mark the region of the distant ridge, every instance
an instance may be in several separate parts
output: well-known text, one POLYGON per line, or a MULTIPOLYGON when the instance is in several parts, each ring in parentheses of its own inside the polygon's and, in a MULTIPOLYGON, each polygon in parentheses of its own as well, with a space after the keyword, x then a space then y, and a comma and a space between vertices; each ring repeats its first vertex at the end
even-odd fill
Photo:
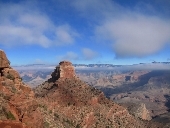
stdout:
MULTIPOLYGON (((153 70, 168 69, 169 71, 170 67, 170 62, 153 62, 151 63, 142 63, 130 65, 122 65, 106 64, 73 64, 73 66, 74 66, 76 70, 83 70, 87 69, 88 70, 90 68, 94 68, 94 70, 102 69, 103 70, 113 70, 117 69, 124 70, 131 70, 135 69, 135 70, 137 69, 142 70, 146 69, 149 70, 149 69, 153 70)), ((22 70, 23 68, 23 70, 28 68, 29 69, 46 69, 50 70, 54 69, 56 65, 52 64, 53 65, 47 64, 27 64, 29 65, 13 66, 12 67, 18 70, 22 70)))

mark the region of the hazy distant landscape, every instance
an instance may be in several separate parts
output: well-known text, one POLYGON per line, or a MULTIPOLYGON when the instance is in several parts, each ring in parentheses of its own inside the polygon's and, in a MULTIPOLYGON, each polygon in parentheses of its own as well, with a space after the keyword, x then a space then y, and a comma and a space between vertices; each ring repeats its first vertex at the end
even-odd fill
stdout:
MULTIPOLYGON (((156 62, 158 63, 152 62, 154 63, 143 63, 131 65, 122 65, 104 64, 73 64, 73 65, 75 68, 77 75, 83 80, 87 82, 89 82, 87 83, 94 86, 98 86, 93 82, 93 80, 95 81, 100 78, 112 79, 112 76, 121 74, 128 75, 129 72, 138 71, 144 71, 148 72, 154 70, 169 70, 170 68, 170 62, 156 62)), ((51 73, 54 69, 57 66, 55 65, 37 64, 30 64, 32 65, 13 66, 12 67, 18 71, 22 77, 24 82, 28 83, 31 86, 36 86, 38 85, 49 78, 51 73)), ((99 86, 105 86, 103 85, 109 86, 109 83, 105 83, 99 83, 99 86)))
MULTIPOLYGON (((159 62, 155 63, 128 65, 123 65, 101 64, 89 64, 91 65, 76 64, 74 65, 76 72, 77 76, 82 80, 89 84, 89 85, 99 89, 104 92, 107 97, 129 109, 130 112, 134 113, 134 108, 136 107, 138 108, 140 104, 144 104, 149 113, 148 119, 149 121, 151 117, 153 120, 160 121, 166 117, 165 123, 169 123, 170 119, 169 113, 170 109, 170 62, 159 62)), ((28 65, 24 66, 20 66, 14 67, 17 71, 18 70, 23 80, 23 82, 27 83, 30 87, 35 87, 50 78, 54 65, 28 65)))

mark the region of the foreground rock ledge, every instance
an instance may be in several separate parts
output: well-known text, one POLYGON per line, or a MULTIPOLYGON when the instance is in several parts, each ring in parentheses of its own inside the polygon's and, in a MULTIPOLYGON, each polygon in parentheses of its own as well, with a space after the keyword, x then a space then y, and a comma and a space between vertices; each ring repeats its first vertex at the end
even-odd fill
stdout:
POLYGON ((42 128, 43 126, 43 121, 42 116, 38 109, 38 104, 34 96, 34 92, 32 91, 30 87, 23 83, 19 73, 12 68, 10 67, 10 63, 5 54, 4 51, 0 50, 0 128, 42 128))

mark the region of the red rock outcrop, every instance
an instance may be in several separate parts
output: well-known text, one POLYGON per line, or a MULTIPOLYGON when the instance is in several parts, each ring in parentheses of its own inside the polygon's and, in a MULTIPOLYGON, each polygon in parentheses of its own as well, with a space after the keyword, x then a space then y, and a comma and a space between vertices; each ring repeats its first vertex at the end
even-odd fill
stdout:
POLYGON ((0 50, 0 69, 3 68, 8 68, 10 64, 9 60, 7 58, 5 53, 3 52, 5 51, 0 50))
POLYGON ((62 79, 67 78, 72 78, 76 76, 75 73, 74 67, 73 67, 71 62, 67 61, 61 61, 54 71, 51 75, 52 76, 51 80, 55 81, 59 79, 60 78, 64 78, 62 79))
POLYGON ((30 128, 34 128, 41 127, 42 125, 42 121, 41 114, 38 109, 38 104, 36 100, 35 101, 34 93, 31 89, 30 87, 29 87, 23 83, 21 77, 20 79, 19 73, 10 67, 9 62, 4 52, 2 51, 0 51, 0 99, 0 127, 5 127, 18 128, 22 127, 24 128, 24 125, 29 127, 30 128))

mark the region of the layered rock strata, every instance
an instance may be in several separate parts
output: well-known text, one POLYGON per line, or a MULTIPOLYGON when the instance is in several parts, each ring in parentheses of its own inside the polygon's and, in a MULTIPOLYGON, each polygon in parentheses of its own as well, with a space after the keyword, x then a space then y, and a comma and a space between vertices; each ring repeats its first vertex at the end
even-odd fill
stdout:
POLYGON ((61 61, 52 74, 51 73, 52 78, 49 80, 55 81, 59 79, 60 77, 60 79, 63 78, 63 79, 66 78, 72 78, 76 76, 75 74, 75 70, 74 67, 73 67, 71 62, 67 61, 61 61))

